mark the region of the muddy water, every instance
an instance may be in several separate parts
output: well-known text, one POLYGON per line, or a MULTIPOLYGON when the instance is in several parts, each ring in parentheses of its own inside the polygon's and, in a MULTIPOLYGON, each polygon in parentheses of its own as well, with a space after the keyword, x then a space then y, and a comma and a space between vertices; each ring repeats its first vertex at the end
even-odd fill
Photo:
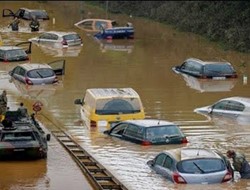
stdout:
MULTIPOLYGON (((147 20, 133 18, 117 15, 107 15, 113 19, 125 23, 130 20, 135 26, 135 39, 131 42, 119 40, 114 43, 99 43, 93 39, 92 35, 74 27, 73 24, 86 17, 106 17, 105 12, 97 11, 92 7, 88 7, 82 2, 51 2, 46 3, 28 2, 1 2, 1 8, 12 8, 16 10, 19 7, 42 8, 47 9, 52 18, 57 18, 54 26, 51 21, 42 23, 41 31, 51 30, 76 31, 83 37, 84 45, 76 55, 72 53, 66 54, 59 50, 47 51, 39 47, 34 46, 30 61, 37 62, 49 62, 61 58, 65 58, 67 63, 66 68, 66 73, 59 86, 35 88, 27 87, 21 84, 9 83, 5 65, 1 65, 1 78, 0 89, 7 89, 9 93, 10 106, 15 107, 20 100, 24 101, 31 110, 33 101, 40 100, 44 105, 43 110, 39 117, 43 122, 43 115, 50 115, 63 129, 67 131, 85 148, 131 190, 142 189, 148 190, 155 189, 246 189, 250 188, 250 181, 239 179, 238 174, 235 182, 227 184, 205 185, 174 185, 149 169, 145 163, 160 151, 180 147, 175 145, 150 147, 145 147, 105 136, 100 132, 106 129, 96 129, 90 130, 83 126, 80 117, 79 107, 73 104, 75 98, 81 98, 87 88, 110 87, 133 87, 140 95, 144 105, 147 117, 170 120, 178 123, 190 141, 186 146, 196 147, 215 148, 225 153, 227 149, 234 148, 245 153, 248 160, 250 160, 249 142, 250 124, 246 122, 216 118, 212 120, 193 112, 194 108, 208 105, 222 98, 232 96, 249 96, 249 81, 243 81, 243 76, 249 76, 250 70, 250 55, 222 50, 219 46, 193 34, 179 32, 167 26, 147 20), (192 78, 186 78, 175 73, 170 69, 190 56, 206 60, 217 59, 226 60, 232 63, 239 74, 239 78, 232 81, 198 81, 192 78)), ((22 175, 18 176, 24 185, 36 189, 69 189, 64 187, 64 183, 76 188, 82 185, 81 180, 76 180, 82 177, 74 165, 68 166, 71 171, 77 171, 68 174, 74 179, 56 181, 61 174, 57 169, 66 155, 60 150, 61 148, 51 142, 50 147, 49 158, 46 164, 50 163, 49 168, 43 167, 43 162, 36 162, 40 176, 33 172, 32 177, 22 175), (50 181, 45 177, 50 175, 50 181)), ((24 23, 20 33, 9 32, 7 26, 11 18, 1 18, 1 27, 0 31, 5 43, 12 43, 25 40, 36 35, 31 34, 24 23)), ((6 184, 16 183, 8 175, 0 176, 6 184)), ((25 163, 17 163, 23 167, 31 167, 25 163)), ((23 185, 17 182, 16 186, 5 186, 14 188, 23 185)), ((0 165, 1 169, 8 166, 0 165)))

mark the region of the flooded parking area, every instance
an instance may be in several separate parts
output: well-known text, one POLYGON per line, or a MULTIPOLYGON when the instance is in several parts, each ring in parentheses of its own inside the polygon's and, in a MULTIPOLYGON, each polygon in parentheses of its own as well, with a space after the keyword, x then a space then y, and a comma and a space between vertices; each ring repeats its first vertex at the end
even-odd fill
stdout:
MULTIPOLYGON (((16 10, 20 7, 40 8, 47 10, 51 18, 55 18, 55 24, 50 20, 41 22, 41 29, 39 33, 50 30, 73 31, 79 33, 83 40, 83 46, 79 49, 63 53, 61 49, 51 51, 33 44, 30 62, 47 63, 60 58, 66 59, 66 72, 58 85, 46 86, 35 88, 22 84, 11 82, 7 71, 16 64, 0 62, 0 92, 6 88, 8 95, 8 107, 15 109, 21 100, 27 106, 29 111, 32 112, 32 105, 38 100, 43 103, 42 111, 38 113, 37 118, 47 128, 45 117, 51 119, 59 127, 71 135, 79 144, 108 169, 130 190, 142 189, 146 190, 175 189, 202 189, 206 190, 215 189, 250 189, 250 181, 241 179, 236 173, 236 181, 224 184, 204 185, 179 185, 171 183, 150 169, 145 163, 161 151, 185 146, 202 148, 217 149, 225 155, 228 148, 243 152, 250 162, 250 151, 249 147, 250 139, 250 123, 222 118, 209 118, 192 112, 196 108, 211 104, 225 97, 238 96, 249 97, 249 78, 245 82, 243 76, 249 77, 250 69, 249 61, 250 55, 229 51, 225 51, 215 44, 207 41, 199 36, 193 34, 178 32, 167 26, 139 18, 132 18, 121 15, 108 15, 114 19, 132 22, 135 28, 135 39, 131 42, 117 41, 103 44, 98 42, 92 37, 92 33, 86 33, 73 25, 84 17, 105 17, 105 12, 98 11, 79 1, 71 2, 67 1, 57 2, 52 1, 44 2, 5 2, 0 2, 1 8, 12 8, 16 10), (163 119, 177 123, 188 138, 189 143, 185 145, 175 145, 143 146, 107 136, 102 133, 106 128, 96 128, 88 129, 81 120, 80 107, 74 104, 75 98, 82 98, 87 88, 120 88, 132 87, 137 91, 141 98, 147 118, 163 119), (216 81, 198 81, 178 75, 172 71, 172 67, 180 64, 189 57, 193 57, 208 60, 216 58, 227 60, 236 68, 239 77, 235 80, 230 82, 216 81), (244 61, 246 66, 241 66, 244 61), (80 11, 84 8, 84 14, 80 11)), ((48 159, 29 162, 0 162, 0 167, 3 172, 0 173, 0 189, 72 189, 91 189, 80 169, 60 144, 52 137, 49 146, 48 159)), ((12 32, 6 27, 12 18, 6 18, 0 17, 0 31, 4 44, 14 44, 28 39, 37 36, 37 33, 31 33, 26 26, 27 22, 23 21, 20 32, 12 32)))

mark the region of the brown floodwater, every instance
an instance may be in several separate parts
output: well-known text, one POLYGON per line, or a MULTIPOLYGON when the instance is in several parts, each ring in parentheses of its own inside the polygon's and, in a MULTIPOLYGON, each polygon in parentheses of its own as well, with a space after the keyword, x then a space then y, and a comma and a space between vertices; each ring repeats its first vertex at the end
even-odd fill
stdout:
MULTIPOLYGON (((32 1, 20 2, 2 1, 0 5, 1 9, 8 8, 16 10, 20 7, 46 9, 51 18, 55 18, 55 25, 52 20, 41 22, 41 32, 50 30, 69 31, 76 31, 82 36, 84 45, 80 48, 65 50, 49 49, 32 45, 31 61, 45 63, 60 59, 66 59, 66 72, 59 85, 30 87, 14 82, 10 82, 7 72, 14 64, 0 64, 0 91, 6 89, 8 93, 9 106, 15 109, 20 101, 24 102, 32 112, 32 104, 37 100, 42 101, 44 106, 38 117, 47 128, 45 116, 50 118, 60 127, 65 130, 83 147, 114 174, 129 189, 133 190, 142 189, 146 190, 173 189, 250 189, 250 180, 241 180, 237 174, 234 182, 224 184, 206 185, 177 185, 173 184, 154 172, 146 165, 147 161, 163 150, 175 148, 182 145, 150 146, 146 147, 108 137, 102 134, 103 129, 88 130, 81 122, 79 106, 74 105, 75 98, 82 98, 87 88, 123 87, 132 87, 138 92, 144 105, 147 117, 169 120, 178 123, 183 131, 187 135, 189 143, 185 146, 217 149, 223 153, 232 148, 245 153, 247 159, 250 160, 250 123, 241 121, 218 118, 210 119, 192 112, 195 108, 211 104, 219 99, 232 96, 249 96, 250 89, 249 80, 243 80, 244 76, 249 78, 250 68, 250 54, 245 54, 232 51, 226 51, 219 47, 217 43, 212 43, 197 35, 177 31, 168 26, 148 20, 120 15, 108 15, 108 17, 116 20, 121 23, 132 22, 135 28, 135 39, 131 41, 123 40, 112 40, 115 42, 97 42, 91 34, 73 26, 83 18, 105 18, 107 14, 103 11, 88 6, 82 1, 38 2, 32 1), (226 81, 201 81, 175 74, 171 68, 180 64, 189 57, 193 57, 208 60, 218 59, 230 61, 239 73, 239 79, 226 81)), ((71 158, 57 142, 53 137, 49 144, 48 159, 34 162, 0 162, 0 169, 7 172, 0 174, 0 189, 37 189, 41 190, 54 189, 89 189, 81 172, 71 158)), ((0 17, 0 33, 5 44, 24 41, 38 34, 29 32, 27 21, 23 21, 20 26, 20 32, 12 32, 6 27, 12 19, 0 17)))

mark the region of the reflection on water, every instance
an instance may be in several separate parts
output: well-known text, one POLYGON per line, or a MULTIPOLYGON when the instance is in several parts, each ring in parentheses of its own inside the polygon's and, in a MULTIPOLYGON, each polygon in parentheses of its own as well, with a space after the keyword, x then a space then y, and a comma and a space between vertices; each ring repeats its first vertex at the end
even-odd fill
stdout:
MULTIPOLYGON (((245 66, 244 71, 239 69, 239 63, 244 62, 248 63, 250 59, 250 54, 242 54, 230 51, 223 51, 214 44, 208 42, 196 35, 178 32, 167 26, 147 20, 131 18, 113 14, 112 18, 126 21, 130 19, 136 30, 132 53, 121 53, 117 51, 107 51, 103 54, 100 50, 100 45, 82 31, 84 46, 84 52, 75 57, 67 57, 66 74, 63 83, 63 88, 45 100, 49 103, 44 106, 43 113, 45 110, 61 124, 63 128, 85 148, 131 190, 142 189, 146 190, 175 189, 202 189, 206 190, 215 189, 250 189, 250 181, 240 179, 233 183, 209 185, 177 185, 173 184, 154 172, 145 164, 162 150, 180 147, 181 145, 150 146, 146 147, 104 135, 99 130, 89 130, 79 121, 80 117, 79 107, 74 105, 74 99, 82 97, 87 88, 124 87, 132 87, 140 94, 147 117, 164 119, 176 122, 187 136, 189 142, 186 146, 217 149, 225 154, 228 148, 234 148, 245 153, 247 159, 250 160, 249 140, 250 124, 242 126, 227 120, 211 120, 192 112, 197 107, 209 104, 225 97, 238 96, 249 96, 249 90, 250 84, 243 84, 241 75, 250 73, 249 65, 245 66), (230 61, 239 73, 239 77, 234 84, 213 84, 211 92, 209 86, 199 83, 197 89, 206 89, 202 93, 198 93, 189 87, 181 77, 172 72, 171 68, 189 57, 197 57, 207 60, 216 57, 230 61)), ((49 146, 47 173, 48 178, 39 178, 41 189, 79 189, 82 177, 80 172, 67 171, 66 164, 70 158, 67 153, 63 153, 61 146, 52 141, 49 146), (43 188, 49 178, 50 186, 43 188)), ((38 3, 39 7, 49 11, 52 17, 56 17, 56 25, 48 24, 48 29, 67 30, 78 29, 72 25, 80 19, 80 2, 71 3, 62 1, 60 2, 48 1, 42 4, 38 3), (60 9, 54 9, 60 5, 60 9)), ((35 34, 27 33, 22 34, 2 32, 4 42, 22 41, 34 37, 35 34)), ((9 83, 7 79, 1 80, 0 90, 6 88, 8 92, 13 91, 14 95, 8 94, 11 106, 15 98, 20 98, 19 93, 14 84, 9 83)), ((32 54, 32 61, 51 62, 51 55, 44 54, 39 47, 34 47, 32 54)), ((86 13, 91 11, 94 17, 105 17, 105 12, 100 13, 92 7, 86 13)), ((9 23, 5 20, 0 18, 3 27, 9 23)), ((10 5, 16 7, 24 4, 15 2, 10 5)), ((8 2, 0 2, 4 9, 8 2)), ((38 2, 25 2, 34 6, 38 2)), ((71 163, 69 169, 77 167, 71 163)))
POLYGON ((26 161, 28 162, 22 161, 4 162, 0 162, 0 169, 1 167, 0 177, 1 181, 0 186, 1 189, 19 189, 20 187, 27 188, 35 188, 40 185, 41 180, 46 181, 49 179, 46 179, 47 165, 46 160, 39 160, 37 161, 26 161), (8 178, 4 177, 8 175, 8 178))
POLYGON ((204 79, 199 79, 195 77, 180 73, 186 82, 187 86, 198 91, 202 93, 205 92, 217 92, 230 91, 235 85, 237 81, 233 79, 223 80, 204 79))
POLYGON ((96 40, 100 45, 100 49, 102 53, 104 53, 108 51, 113 51, 124 52, 131 53, 134 47, 133 42, 133 40, 121 40, 117 39, 119 40, 96 40))

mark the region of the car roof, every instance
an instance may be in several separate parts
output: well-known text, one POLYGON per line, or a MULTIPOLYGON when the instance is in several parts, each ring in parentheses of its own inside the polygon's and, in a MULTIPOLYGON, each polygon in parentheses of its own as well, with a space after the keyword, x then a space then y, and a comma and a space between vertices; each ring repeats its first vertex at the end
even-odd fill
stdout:
POLYGON ((232 64, 226 61, 203 61, 199 59, 195 58, 190 58, 185 61, 194 61, 200 63, 201 65, 216 64, 227 64, 231 65, 232 64))
POLYGON ((34 63, 23 63, 25 64, 20 64, 19 66, 27 70, 29 70, 41 68, 51 68, 48 64, 44 64, 34 63))
POLYGON ((250 98, 246 97, 234 96, 236 97, 230 97, 222 99, 219 101, 226 100, 233 100, 241 103, 246 105, 250 107, 250 98))
POLYGON ((139 96, 137 92, 134 89, 130 88, 93 88, 91 89, 87 89, 87 92, 91 94, 94 98, 95 97, 99 99, 112 98, 117 97, 115 98, 122 97, 128 97, 139 98, 139 96))
POLYGON ((37 11, 42 11, 46 12, 46 10, 42 9, 35 9, 23 8, 19 8, 21 9, 32 12, 37 11))
POLYGON ((4 51, 11 50, 20 50, 18 49, 24 50, 20 47, 15 46, 11 46, 3 45, 5 46, 0 46, 0 50, 6 50, 4 51))
POLYGON ((67 35, 74 34, 78 34, 75 32, 69 32, 55 31, 49 31, 44 33, 48 33, 55 34, 61 37, 67 35))
POLYGON ((18 125, 14 125, 13 128, 9 128, 5 129, 7 128, 2 128, 1 132, 4 133, 8 133, 12 132, 10 133, 23 132, 30 132, 34 131, 34 130, 31 125, 30 123, 25 123, 27 124, 18 125))
POLYGON ((155 119, 140 119, 138 120, 127 120, 123 122, 125 122, 137 125, 144 127, 152 127, 169 125, 173 126, 171 125, 177 125, 173 123, 168 121, 155 119))
POLYGON ((220 155, 219 155, 214 151, 209 149, 201 148, 179 148, 177 149, 167 150, 163 152, 169 154, 173 157, 178 161, 188 160, 188 159, 205 158, 219 158, 221 159, 220 155))

